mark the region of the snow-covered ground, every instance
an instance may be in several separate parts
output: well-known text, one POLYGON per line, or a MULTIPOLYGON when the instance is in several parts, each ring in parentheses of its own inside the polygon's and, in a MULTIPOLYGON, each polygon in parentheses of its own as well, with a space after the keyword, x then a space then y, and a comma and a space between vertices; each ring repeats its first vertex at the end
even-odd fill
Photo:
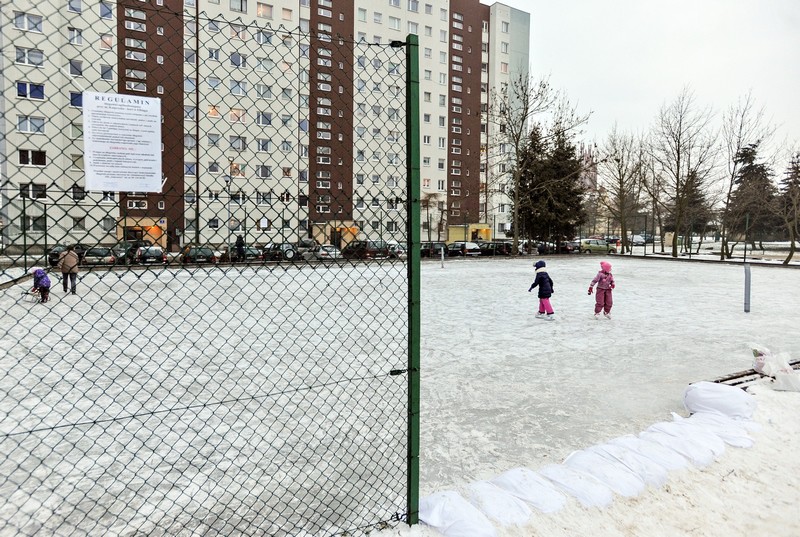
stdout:
MULTIPOLYGON (((617 282, 612 320, 594 320, 587 288, 604 256, 576 255, 545 258, 556 289, 552 299, 557 321, 535 320, 536 294, 526 292, 533 278, 533 258, 493 259, 426 261, 422 264, 422 362, 420 487, 423 496, 489 479, 516 467, 536 468, 563 460, 569 453, 621 435, 635 433, 682 410, 682 394, 689 383, 751 368, 750 341, 799 357, 800 269, 752 265, 751 312, 744 313, 744 267, 737 265, 609 256, 617 282)), ((7 324, 2 334, 22 342, 0 353, 9 365, 24 361, 4 382, 22 382, 18 375, 30 368, 52 383, 65 367, 75 385, 67 393, 76 407, 92 409, 91 399, 107 396, 78 390, 84 382, 90 390, 94 364, 114 373, 114 379, 94 379, 105 384, 127 379, 126 366, 161 380, 141 406, 149 413, 222 388, 205 369, 228 370, 258 386, 275 379, 258 368, 286 366, 299 336, 319 343, 318 335, 297 333, 298 322, 312 317, 342 351, 362 344, 352 338, 369 314, 373 330, 386 330, 388 316, 403 315, 402 266, 307 271, 303 282, 291 271, 219 271, 206 280, 181 269, 140 273, 83 273, 78 297, 63 296, 54 281, 54 301, 49 305, 21 303, 18 287, 4 290, 1 300, 8 319, 25 319, 10 332, 7 324), (283 327, 255 323, 265 306, 281 303, 301 290, 283 327), (230 340, 246 341, 247 352, 233 360, 230 340), (158 328, 166 323, 184 338, 173 342, 158 328), (52 328, 43 340, 36 323, 52 328), (197 342, 179 353, 179 345, 191 339, 197 342), (166 360, 150 362, 146 357, 166 356, 166 360), (140 348, 123 344, 140 340, 140 348)), ((674 474, 663 490, 652 490, 638 499, 618 501, 605 511, 572 506, 554 515, 536 515, 527 527, 501 530, 504 535, 571 535, 591 533, 607 535, 735 535, 744 527, 754 536, 776 528, 791 528, 780 536, 800 534, 794 514, 799 494, 778 481, 797 474, 797 394, 765 392, 757 419, 766 425, 751 450, 730 449, 714 466, 674 474), (751 501, 755 520, 739 514, 740 502, 751 501), (746 491, 752 490, 767 498, 760 507, 746 491), (717 505, 717 515, 704 517, 703 508, 717 505), (668 526, 683 517, 686 526, 668 526)), ((211 475, 191 467, 172 490, 152 500, 211 504, 222 490, 211 475)), ((47 485, 91 486, 91 479, 134 478, 135 467, 125 468, 104 455, 93 470, 93 452, 86 450, 76 477, 65 467, 67 478, 47 485)), ((403 353, 402 334, 382 333, 380 349, 371 340, 362 349, 365 357, 381 350, 403 353)), ((57 409, 63 395, 34 384, 29 387, 46 405, 57 409)), ((432 529, 423 526, 386 531, 390 535, 437 535, 432 529)), ((223 416, 201 417, 189 427, 223 427, 223 416)), ((50 426, 72 417, 35 415, 50 426)), ((23 409, 5 409, 7 417, 26 419, 23 409)), ((116 509, 119 500, 108 491, 102 500, 116 509)), ((108 410, 119 413, 130 411, 116 401, 108 410)), ((378 359, 363 365, 365 374, 381 364, 378 359)), ((387 428, 382 440, 390 440, 396 432, 387 428)), ((115 443, 121 455, 137 458, 115 443)), ((58 505, 44 505, 56 514, 58 505)), ((4 433, 17 425, 7 422, 4 433)))
MULTIPOLYGON (((600 256, 572 256, 545 258, 556 288, 552 300, 558 318, 554 323, 533 318, 537 296, 526 291, 533 278, 532 259, 488 263, 484 260, 423 264, 422 422, 421 491, 423 496, 448 489, 461 490, 469 483, 492 478, 515 467, 536 468, 563 460, 570 452, 643 430, 657 421, 670 420, 670 412, 684 413, 682 398, 687 384, 751 368, 752 358, 747 343, 755 342, 799 358, 800 269, 752 265, 751 312, 744 313, 744 267, 735 265, 681 262, 610 255, 617 283, 611 320, 592 319, 593 297, 587 295, 587 286, 599 267, 600 256)), ((767 425, 752 450, 729 449, 724 459, 707 469, 680 473, 672 477, 664 490, 651 490, 642 498, 617 502, 607 511, 574 506, 553 515, 536 515, 526 528, 505 529, 503 535, 717 535, 800 535, 800 520, 778 510, 795 509, 800 497, 778 467, 786 462, 788 474, 796 474, 797 439, 785 437, 798 431, 798 394, 768 392, 758 420, 767 425)), ((401 531, 397 535, 437 535, 422 526, 401 531)))

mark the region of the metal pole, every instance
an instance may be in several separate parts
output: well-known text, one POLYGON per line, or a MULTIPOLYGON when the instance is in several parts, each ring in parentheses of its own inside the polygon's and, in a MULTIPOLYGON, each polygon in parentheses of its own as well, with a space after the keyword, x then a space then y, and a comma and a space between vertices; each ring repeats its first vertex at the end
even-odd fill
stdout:
POLYGON ((27 234, 28 223, 27 210, 27 198, 23 196, 22 198, 23 206, 22 210, 23 232, 23 259, 24 271, 27 275, 28 270, 27 257, 28 257, 27 234))
POLYGON ((408 144, 407 163, 408 190, 410 195, 407 196, 408 227, 410 239, 410 249, 407 266, 408 282, 408 319, 409 323, 408 342, 408 401, 407 484, 407 523, 411 525, 419 523, 419 465, 420 443, 420 346, 421 321, 420 288, 420 125, 419 84, 419 39, 417 35, 409 34, 406 39, 406 139, 408 144))
POLYGON ((747 257, 747 242, 748 238, 749 218, 749 213, 747 213, 746 216, 745 236, 744 239, 744 255, 743 262, 746 263, 747 257))
POLYGON ((751 278, 750 266, 748 263, 744 263, 745 276, 744 297, 744 312, 749 314, 750 310, 750 300, 751 278))

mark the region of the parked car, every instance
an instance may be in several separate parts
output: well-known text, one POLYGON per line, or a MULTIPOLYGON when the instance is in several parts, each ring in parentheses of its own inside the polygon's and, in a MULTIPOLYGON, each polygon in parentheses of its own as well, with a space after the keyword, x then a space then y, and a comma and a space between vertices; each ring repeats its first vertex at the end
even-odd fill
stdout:
POLYGON ((291 261, 299 257, 296 249, 294 245, 290 243, 273 243, 266 246, 265 247, 262 252, 262 259, 265 261, 280 261, 284 260, 291 261))
POLYGON ((479 245, 473 242, 456 241, 448 245, 448 256, 455 256, 476 257, 481 255, 481 251, 479 245))
POLYGON ((447 247, 446 243, 442 242, 421 242, 420 253, 421 257, 440 257, 443 250, 447 254, 447 247))
POLYGON ((653 243, 655 239, 653 235, 648 233, 644 233, 640 236, 642 236, 646 244, 651 244, 653 243))
POLYGON ((118 253, 118 258, 121 254, 122 258, 119 262, 122 263, 135 263, 134 259, 137 249, 141 247, 151 246, 153 244, 148 240, 137 240, 133 241, 126 241, 118 243, 113 249, 118 253))
MULTIPOLYGON (((54 267, 58 264, 58 260, 61 253, 66 250, 67 246, 62 244, 57 244, 50 249, 48 253, 48 262, 50 266, 54 267)), ((78 256, 82 263, 85 252, 90 248, 88 246, 80 243, 75 243, 75 251, 78 255, 78 256)))
POLYGON ((244 247, 244 258, 240 260, 238 254, 238 250, 235 248, 231 251, 229 256, 227 251, 224 251, 219 258, 220 262, 237 262, 242 261, 246 262, 259 261, 263 259, 263 251, 254 247, 244 247))
POLYGON ((604 253, 613 254, 617 251, 615 246, 606 242, 604 239, 583 239, 581 242, 580 252, 589 254, 594 253, 604 253))
POLYGON ((167 258, 166 254, 162 248, 158 246, 142 246, 136 249, 134 256, 134 262, 140 264, 167 264, 167 258))
POLYGON ((318 245, 302 254, 302 257, 306 260, 318 260, 323 261, 339 259, 342 257, 341 251, 335 246, 328 244, 318 245))
POLYGON ((634 246, 644 246, 646 243, 644 237, 640 235, 632 235, 629 239, 630 243, 634 246))
POLYGON ((617 236, 607 236, 605 239, 608 244, 610 245, 614 245, 618 244, 621 240, 621 238, 617 236))
POLYGON ((485 242, 479 244, 482 256, 508 256, 512 254, 513 248, 513 244, 510 242, 485 242))
POLYGON ((302 238, 294 245, 296 252, 302 256, 307 252, 315 249, 318 245, 314 239, 310 238, 302 238))
POLYGON ((202 247, 186 246, 180 253, 179 258, 182 263, 190 263, 199 264, 216 263, 218 258, 217 257, 212 249, 207 247, 202 247))
POLYGON ((341 252, 343 258, 350 259, 385 259, 389 257, 389 246, 385 241, 379 240, 355 240, 346 245, 341 252))
POLYGON ((82 264, 87 265, 115 265, 117 262, 117 257, 115 253, 111 248, 105 247, 95 247, 87 249, 83 256, 82 264))
POLYGON ((407 259, 407 252, 405 248, 405 245, 401 244, 389 244, 389 258, 403 260, 407 259))

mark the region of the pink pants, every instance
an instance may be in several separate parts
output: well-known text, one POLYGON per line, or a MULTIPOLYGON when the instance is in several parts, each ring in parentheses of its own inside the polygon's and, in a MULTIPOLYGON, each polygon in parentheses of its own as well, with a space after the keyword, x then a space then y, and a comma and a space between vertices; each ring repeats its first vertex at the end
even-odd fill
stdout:
POLYGON ((550 303, 550 298, 539 298, 539 313, 544 313, 551 314, 555 313, 550 303))
POLYGON ((612 290, 610 289, 605 289, 597 288, 595 293, 596 301, 594 311, 596 314, 602 311, 607 314, 609 313, 613 305, 612 290))

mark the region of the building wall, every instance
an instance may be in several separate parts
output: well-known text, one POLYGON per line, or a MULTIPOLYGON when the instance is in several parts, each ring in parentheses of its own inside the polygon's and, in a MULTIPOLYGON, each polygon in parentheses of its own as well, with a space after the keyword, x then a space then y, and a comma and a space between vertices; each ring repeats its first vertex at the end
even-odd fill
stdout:
MULTIPOLYGON (((155 0, 110 2, 106 13, 84 0, 79 13, 53 2, 32 5, 24 11, 43 18, 43 32, 9 27, 4 37, 5 119, 2 126, 7 152, 4 233, 15 243, 21 235, 37 243, 70 242, 111 243, 141 233, 173 248, 191 242, 225 245, 235 234, 244 234, 247 244, 294 241, 324 228, 318 239, 334 240, 336 227, 401 239, 405 230, 390 231, 386 223, 402 220, 393 201, 403 198, 405 121, 385 108, 377 112, 358 107, 369 100, 369 92, 402 95, 404 86, 403 48, 397 50, 400 65, 389 68, 391 59, 368 66, 360 64, 361 49, 375 42, 403 41, 409 33, 419 34, 422 160, 423 238, 443 239, 448 226, 496 218, 501 202, 485 194, 488 174, 481 174, 482 146, 487 147, 494 134, 481 111, 488 107, 488 89, 506 79, 517 65, 527 66, 528 15, 498 4, 488 7, 475 0, 388 0, 377 5, 365 0, 296 0, 257 2, 155 0), (81 108, 70 104, 71 95, 86 89, 154 96, 162 99, 164 194, 83 193, 81 108), (16 115, 37 114, 47 118, 44 134, 18 132, 16 115), (40 48, 46 60, 39 67, 14 62, 15 47, 40 48), (39 181, 48 183, 47 198, 21 201, 20 186, 39 181), (44 100, 16 96, 16 81, 46 86, 44 100), (46 166, 19 165, 18 150, 46 151, 46 166), (360 129, 362 112, 365 126, 376 122, 369 114, 379 113, 382 126, 377 133, 360 129), (82 73, 70 75, 69 60, 82 61, 82 73), (82 30, 82 43, 70 42, 71 28, 82 30), (373 206, 375 184, 380 186, 380 212, 373 206), (248 89, 236 95, 230 87, 235 81, 248 89), (236 19, 251 27, 245 34, 236 29, 236 19), (32 230, 46 213, 46 230, 32 230), (268 33, 274 46, 260 46, 268 33), (23 204, 28 223, 20 228, 23 204), (513 45, 507 52, 498 52, 505 42, 513 45), (500 65, 508 63, 510 72, 500 72, 500 65), (208 18, 232 22, 214 25, 208 18), (54 37, 48 29, 58 28, 61 34, 54 37), (261 120, 270 114, 268 127, 261 120)), ((3 3, 3 18, 11 21, 21 8, 3 3)))

